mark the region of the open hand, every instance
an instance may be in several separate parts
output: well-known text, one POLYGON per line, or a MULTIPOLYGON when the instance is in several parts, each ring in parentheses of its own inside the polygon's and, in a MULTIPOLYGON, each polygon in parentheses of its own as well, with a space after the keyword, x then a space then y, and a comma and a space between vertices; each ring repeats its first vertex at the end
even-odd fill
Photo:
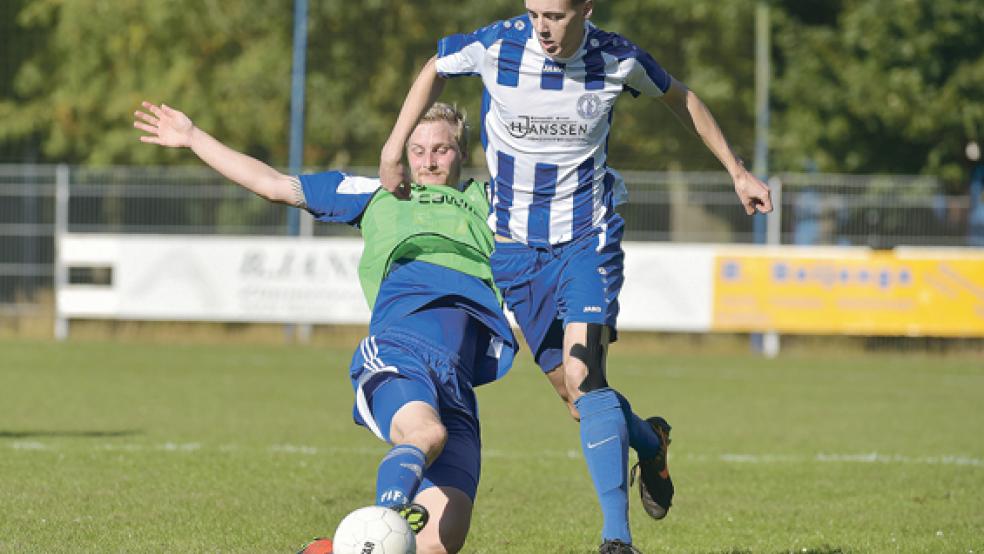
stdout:
POLYGON ((138 110, 134 112, 134 127, 147 133, 139 138, 142 142, 156 144, 168 147, 189 147, 194 129, 192 121, 183 113, 163 104, 159 106, 145 101, 141 104, 145 111, 138 110))

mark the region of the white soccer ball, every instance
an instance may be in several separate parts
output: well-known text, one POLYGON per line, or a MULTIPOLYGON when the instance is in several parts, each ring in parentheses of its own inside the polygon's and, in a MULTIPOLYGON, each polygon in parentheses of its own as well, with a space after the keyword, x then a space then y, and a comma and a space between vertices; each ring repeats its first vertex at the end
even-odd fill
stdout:
POLYGON ((377 506, 370 506, 355 510, 346 516, 339 524, 334 534, 333 543, 334 554, 416 554, 415 537, 407 522, 394 510, 377 506))

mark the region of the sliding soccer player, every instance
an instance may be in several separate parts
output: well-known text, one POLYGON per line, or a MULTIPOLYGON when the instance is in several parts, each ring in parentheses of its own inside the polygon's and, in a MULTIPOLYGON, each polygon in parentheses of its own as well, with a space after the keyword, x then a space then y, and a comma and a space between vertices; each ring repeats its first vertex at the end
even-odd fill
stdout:
POLYGON ((472 181, 460 182, 460 170, 467 148, 467 128, 462 114, 447 104, 434 104, 404 143, 413 181, 398 192, 410 201, 401 201, 380 186, 380 180, 355 176, 336 171, 297 176, 284 175, 258 160, 232 150, 193 125, 189 118, 175 109, 145 102, 133 125, 149 134, 141 137, 144 142, 173 147, 187 147, 221 174, 265 199, 304 208, 320 221, 343 223, 360 227, 366 245, 359 267, 360 280, 372 312, 369 333, 356 350, 349 370, 355 393, 354 419, 393 446, 378 466, 376 504, 400 510, 417 533, 418 553, 459 552, 466 539, 480 472, 480 431, 474 387, 500 379, 510 368, 517 344, 502 310, 488 261, 494 242, 486 220, 490 208, 486 185, 472 181))

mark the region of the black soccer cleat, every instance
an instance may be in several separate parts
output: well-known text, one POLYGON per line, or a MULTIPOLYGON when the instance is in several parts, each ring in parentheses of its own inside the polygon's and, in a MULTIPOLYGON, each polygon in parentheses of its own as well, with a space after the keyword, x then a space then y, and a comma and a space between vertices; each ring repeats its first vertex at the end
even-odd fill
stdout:
POLYGON ((414 534, 418 534, 422 530, 429 520, 429 513, 425 507, 416 503, 408 503, 401 505, 395 506, 391 508, 395 511, 408 522, 410 528, 414 534))
POLYGON ((605 540, 599 549, 599 554, 642 554, 640 550, 636 549, 632 544, 626 543, 616 539, 617 540, 605 540))
POLYGON ((671 441, 670 436, 671 426, 661 417, 651 417, 646 420, 653 428, 660 438, 661 443, 660 452, 651 458, 644 459, 640 458, 630 472, 630 486, 635 482, 637 471, 640 475, 639 486, 641 502, 647 514, 653 518, 659 520, 665 517, 671 505, 674 492, 674 487, 668 471, 667 462, 667 455, 668 447, 671 441))

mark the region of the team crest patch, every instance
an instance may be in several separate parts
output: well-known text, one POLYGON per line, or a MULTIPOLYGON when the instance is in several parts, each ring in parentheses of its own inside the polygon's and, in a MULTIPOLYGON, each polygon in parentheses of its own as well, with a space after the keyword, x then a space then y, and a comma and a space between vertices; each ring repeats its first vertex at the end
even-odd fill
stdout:
POLYGON ((577 104, 577 113, 584 119, 595 119, 600 115, 601 111, 602 101, 598 94, 594 93, 586 93, 579 97, 577 104))

